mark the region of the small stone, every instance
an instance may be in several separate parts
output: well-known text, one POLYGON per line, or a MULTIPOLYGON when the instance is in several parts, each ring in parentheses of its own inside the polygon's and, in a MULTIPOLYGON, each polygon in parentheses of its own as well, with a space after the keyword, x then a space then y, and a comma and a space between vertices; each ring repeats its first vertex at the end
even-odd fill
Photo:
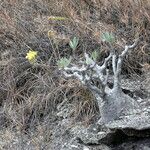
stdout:
POLYGON ((84 146, 83 149, 84 150, 90 150, 88 147, 84 146))

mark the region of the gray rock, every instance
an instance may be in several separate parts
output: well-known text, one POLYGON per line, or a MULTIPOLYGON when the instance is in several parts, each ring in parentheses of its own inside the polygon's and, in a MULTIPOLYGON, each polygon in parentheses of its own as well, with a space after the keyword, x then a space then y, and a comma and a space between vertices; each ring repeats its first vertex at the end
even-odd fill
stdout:
POLYGON ((111 130, 110 130, 107 128, 101 126, 101 128, 99 125, 99 127, 95 125, 96 126, 92 126, 85 128, 87 127, 81 126, 77 126, 71 129, 71 133, 79 140, 79 143, 90 144, 96 144, 105 143, 107 144, 112 142, 115 131, 111 130))
POLYGON ((131 129, 140 130, 150 129, 150 115, 145 113, 141 113, 143 114, 136 114, 128 116, 125 116, 121 118, 121 116, 119 120, 115 120, 106 124, 106 128, 107 127, 110 129, 123 129, 127 128, 131 129))
POLYGON ((126 139, 132 137, 137 138, 135 137, 141 138, 145 138, 150 136, 150 117, 149 113, 143 112, 140 113, 134 114, 126 116, 122 116, 117 120, 115 120, 111 121, 104 125, 100 125, 96 124, 86 128, 86 127, 79 125, 71 129, 71 133, 78 139, 79 139, 79 142, 85 144, 103 144, 110 145, 116 142, 121 142, 121 140, 124 140, 124 136, 126 139))
POLYGON ((115 120, 106 124, 106 127, 110 129, 111 130, 122 130, 125 134, 129 136, 140 137, 146 137, 150 136, 150 115, 148 113, 144 113, 143 111, 143 113, 131 115, 129 116, 125 116, 119 119, 120 120, 115 120))

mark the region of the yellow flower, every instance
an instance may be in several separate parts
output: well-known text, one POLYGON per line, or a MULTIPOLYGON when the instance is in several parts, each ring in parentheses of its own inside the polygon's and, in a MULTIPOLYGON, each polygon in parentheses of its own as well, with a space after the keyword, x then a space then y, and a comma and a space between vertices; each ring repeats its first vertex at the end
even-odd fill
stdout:
POLYGON ((58 21, 67 20, 69 18, 58 16, 51 16, 47 19, 50 20, 54 20, 58 21))
POLYGON ((34 63, 36 60, 37 55, 37 51, 29 50, 29 51, 26 56, 26 60, 27 58, 29 62, 34 63))
POLYGON ((48 37, 55 37, 56 36, 56 32, 55 31, 49 30, 48 33, 48 37))

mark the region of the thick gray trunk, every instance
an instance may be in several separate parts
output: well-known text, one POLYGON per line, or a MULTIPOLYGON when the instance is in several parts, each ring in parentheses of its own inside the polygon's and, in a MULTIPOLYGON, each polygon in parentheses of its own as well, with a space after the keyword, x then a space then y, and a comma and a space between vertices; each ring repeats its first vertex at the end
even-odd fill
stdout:
POLYGON ((101 105, 99 105, 99 109, 100 108, 102 122, 107 123, 107 122, 119 119, 122 116, 132 114, 136 110, 137 110, 139 106, 138 105, 134 99, 133 99, 129 96, 125 94, 120 90, 122 89, 112 89, 112 90, 105 94, 104 100, 103 101, 101 105))

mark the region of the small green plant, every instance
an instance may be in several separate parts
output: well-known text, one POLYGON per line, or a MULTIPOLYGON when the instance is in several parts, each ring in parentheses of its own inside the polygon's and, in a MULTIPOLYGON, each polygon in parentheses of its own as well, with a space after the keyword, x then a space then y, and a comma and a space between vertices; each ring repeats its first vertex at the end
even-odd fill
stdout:
POLYGON ((75 37, 74 36, 73 40, 70 40, 69 44, 71 48, 73 51, 73 53, 76 49, 79 42, 79 38, 75 37))
POLYGON ((85 63, 88 65, 92 64, 94 60, 95 63, 98 57, 98 52, 96 50, 92 52, 90 56, 91 57, 86 57, 85 63))
POLYGON ((71 62, 71 56, 68 60, 66 57, 61 58, 60 60, 58 60, 57 64, 59 68, 64 68, 68 66, 71 62))
POLYGON ((107 42, 111 44, 113 44, 115 41, 115 37, 112 33, 106 32, 102 34, 102 40, 107 42))

